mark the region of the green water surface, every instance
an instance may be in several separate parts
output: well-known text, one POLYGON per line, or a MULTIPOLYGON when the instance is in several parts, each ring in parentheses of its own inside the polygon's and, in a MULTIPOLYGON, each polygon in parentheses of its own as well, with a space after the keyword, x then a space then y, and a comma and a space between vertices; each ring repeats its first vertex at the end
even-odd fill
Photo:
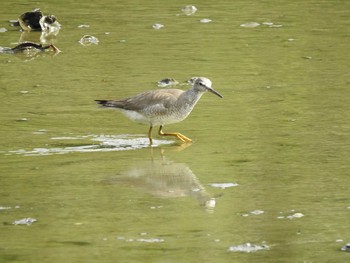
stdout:
MULTIPOLYGON (((62 52, 56 55, 48 51, 33 57, 22 55, 0 54, 0 208, 0 262, 309 262, 350 262, 350 254, 339 249, 350 241, 350 181, 349 162, 350 140, 349 1, 227 1, 108 1, 55 1, 37 2, 20 0, 1 3, 0 26, 9 30, 0 34, 0 47, 13 47, 24 39, 39 42, 40 32, 21 33, 18 28, 9 26, 8 20, 17 18, 21 13, 40 7, 44 14, 55 14, 63 28, 52 41, 62 52), (193 139, 194 143, 185 146, 171 138, 161 138, 155 134, 156 147, 147 147, 147 126, 133 123, 117 112, 99 109, 93 99, 124 98, 155 87, 158 80, 171 77, 182 83, 194 76, 206 76, 212 80, 214 88, 223 95, 223 100, 210 93, 204 95, 188 118, 181 123, 165 126, 165 131, 178 131, 193 139), (249 253, 228 251, 230 247, 245 244, 267 245, 270 249, 249 253), (93 35, 99 39, 99 45, 83 46, 78 41, 84 35, 93 35), (189 4, 195 5, 199 10, 191 16, 184 15, 180 9, 189 4), (28 217, 38 220, 30 225, 13 225, 13 221, 28 217), (230 183, 239 185, 225 188, 215 187, 215 183, 230 183), (251 22, 260 23, 257 27, 240 26, 251 22), (164 24, 163 28, 156 30, 151 27, 156 23, 164 24), (203 18, 211 19, 211 23, 200 23, 203 18)), ((179 86, 183 90, 189 85, 179 86)))

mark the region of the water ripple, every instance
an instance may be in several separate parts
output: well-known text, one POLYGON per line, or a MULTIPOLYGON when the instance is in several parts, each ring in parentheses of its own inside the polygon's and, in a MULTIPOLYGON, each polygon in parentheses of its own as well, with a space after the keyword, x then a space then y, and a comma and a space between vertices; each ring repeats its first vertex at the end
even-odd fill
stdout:
MULTIPOLYGON (((30 150, 21 149, 8 151, 4 153, 7 155, 16 155, 33 156, 37 156, 59 154, 77 153, 94 152, 100 152, 119 151, 140 149, 150 147, 148 138, 137 137, 133 137, 129 135, 88 135, 84 136, 78 136, 56 137, 50 138, 53 140, 84 140, 88 139, 94 143, 83 145, 71 146, 63 147, 59 147, 45 148, 47 147, 39 148, 34 148, 30 150)), ((170 144, 174 143, 173 141, 161 140, 153 140, 152 147, 156 147, 162 145, 170 144)))

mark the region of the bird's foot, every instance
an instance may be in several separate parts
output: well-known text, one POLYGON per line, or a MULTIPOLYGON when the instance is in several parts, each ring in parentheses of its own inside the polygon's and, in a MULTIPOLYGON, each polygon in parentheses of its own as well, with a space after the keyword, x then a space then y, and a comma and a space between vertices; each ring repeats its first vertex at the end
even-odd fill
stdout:
POLYGON ((179 139, 183 142, 187 143, 192 142, 192 140, 184 135, 180 133, 174 133, 178 139, 179 139))
POLYGON ((160 134, 159 132, 159 135, 164 136, 173 136, 177 138, 183 142, 186 143, 192 142, 192 140, 184 135, 180 133, 175 132, 173 133, 165 133, 161 132, 160 134))
MULTIPOLYGON (((162 129, 163 128, 162 124, 159 129, 159 130, 158 134, 162 136, 173 136, 177 138, 183 142, 187 143, 192 142, 192 140, 184 135, 180 133, 176 132, 172 133, 164 133, 162 129)), ((149 133, 149 135, 151 131, 151 127, 149 133)))

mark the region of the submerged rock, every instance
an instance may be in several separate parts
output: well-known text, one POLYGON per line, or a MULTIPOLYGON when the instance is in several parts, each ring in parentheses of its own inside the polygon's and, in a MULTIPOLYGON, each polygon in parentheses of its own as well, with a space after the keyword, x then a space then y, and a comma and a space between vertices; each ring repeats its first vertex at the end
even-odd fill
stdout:
POLYGON ((179 82, 172 78, 166 78, 164 79, 163 79, 157 82, 157 86, 160 87, 161 87, 164 88, 162 87, 174 86, 178 84, 179 84, 179 82))

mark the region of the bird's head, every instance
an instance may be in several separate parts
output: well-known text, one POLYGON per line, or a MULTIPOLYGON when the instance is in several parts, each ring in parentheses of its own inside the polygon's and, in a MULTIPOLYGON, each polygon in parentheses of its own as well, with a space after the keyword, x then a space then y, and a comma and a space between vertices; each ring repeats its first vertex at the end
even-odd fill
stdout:
POLYGON ((219 93, 216 91, 211 87, 212 83, 208 78, 202 77, 198 77, 195 81, 193 87, 195 89, 199 91, 204 92, 209 91, 218 96, 221 98, 223 98, 223 96, 219 93))

